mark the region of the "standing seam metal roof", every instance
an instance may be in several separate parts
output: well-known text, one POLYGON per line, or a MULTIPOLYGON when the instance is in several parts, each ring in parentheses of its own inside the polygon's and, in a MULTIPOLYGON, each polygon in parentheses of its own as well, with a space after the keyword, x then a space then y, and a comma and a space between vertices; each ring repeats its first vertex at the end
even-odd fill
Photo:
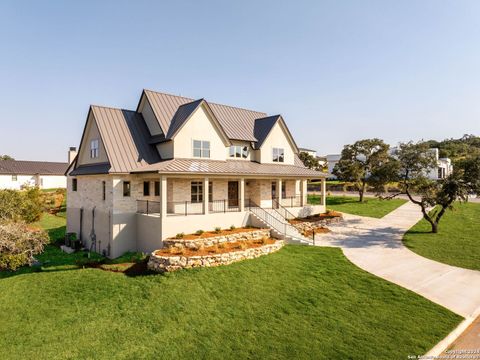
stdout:
POLYGON ((28 161, 12 160, 0 160, 0 174, 9 175, 64 175, 65 171, 66 171, 69 164, 61 162, 28 161))

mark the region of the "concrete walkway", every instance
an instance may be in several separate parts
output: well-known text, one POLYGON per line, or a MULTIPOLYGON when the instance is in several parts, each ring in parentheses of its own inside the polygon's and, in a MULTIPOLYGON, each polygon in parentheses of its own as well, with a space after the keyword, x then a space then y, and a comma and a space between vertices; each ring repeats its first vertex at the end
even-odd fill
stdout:
POLYGON ((345 219, 344 223, 328 226, 333 232, 316 237, 316 245, 340 247, 349 260, 366 271, 411 290, 441 305, 466 318, 470 318, 476 316, 480 310, 480 271, 469 270, 451 266, 427 259, 411 251, 402 244, 401 240, 404 233, 421 219, 421 214, 417 205, 408 202, 387 215, 381 219, 369 218, 345 214, 345 219))

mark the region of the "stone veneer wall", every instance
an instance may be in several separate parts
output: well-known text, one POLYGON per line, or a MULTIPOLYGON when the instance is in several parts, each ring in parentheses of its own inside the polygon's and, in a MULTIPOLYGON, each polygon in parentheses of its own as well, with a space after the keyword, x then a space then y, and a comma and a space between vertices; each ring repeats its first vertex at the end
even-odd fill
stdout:
POLYGON ((201 267, 211 267, 229 264, 247 259, 252 259, 278 251, 283 247, 284 243, 282 240, 278 240, 273 244, 265 245, 255 248, 219 254, 200 256, 160 256, 153 253, 151 255, 148 264, 148 269, 158 272, 168 272, 186 268, 201 267))
POLYGON ((211 237, 194 239, 190 240, 172 238, 164 240, 163 243, 165 247, 173 247, 193 249, 198 249, 202 246, 212 246, 216 244, 228 242, 246 241, 251 240, 256 240, 261 239, 265 237, 270 237, 270 229, 253 229, 252 231, 248 231, 211 237))
POLYGON ((323 226, 321 227, 326 226, 330 224, 338 223, 342 221, 343 221, 343 217, 335 217, 327 219, 326 219, 313 222, 306 221, 298 223, 290 224, 293 226, 301 233, 305 231, 311 230, 318 227, 323 226))

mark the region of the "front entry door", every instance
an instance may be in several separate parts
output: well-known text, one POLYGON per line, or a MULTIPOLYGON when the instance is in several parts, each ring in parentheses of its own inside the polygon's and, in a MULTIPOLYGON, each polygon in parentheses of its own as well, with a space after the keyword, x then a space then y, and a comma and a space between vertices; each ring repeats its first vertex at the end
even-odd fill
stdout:
POLYGON ((239 205, 239 186, 238 181, 229 181, 228 184, 228 206, 231 207, 238 207, 239 205))

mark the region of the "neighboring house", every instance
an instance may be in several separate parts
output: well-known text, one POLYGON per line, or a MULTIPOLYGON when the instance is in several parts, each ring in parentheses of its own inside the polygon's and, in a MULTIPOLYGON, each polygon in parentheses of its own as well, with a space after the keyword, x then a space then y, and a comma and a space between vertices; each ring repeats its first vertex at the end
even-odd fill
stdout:
POLYGON ((299 152, 304 152, 314 157, 317 157, 317 153, 316 150, 309 149, 305 148, 298 148, 299 152))
POLYGON ((67 223, 68 232, 76 232, 87 246, 110 257, 116 257, 127 251, 150 251, 162 247, 162 240, 180 233, 190 233, 200 229, 204 230, 252 225, 269 226, 288 239, 286 217, 311 214, 325 211, 325 197, 318 206, 307 205, 307 180, 311 178, 325 178, 326 174, 305 168, 298 157, 299 150, 284 120, 280 115, 268 116, 264 113, 177 96, 144 90, 135 111, 95 106, 90 107, 76 159, 68 170, 67 223))
MULTIPOLYGON (((428 150, 434 155, 437 162, 437 167, 431 170, 428 174, 428 178, 433 180, 437 180, 442 179, 450 175, 453 171, 453 166, 449 158, 439 158, 439 148, 432 148, 428 150)), ((328 171, 330 179, 336 179, 336 176, 332 174, 333 170, 335 166, 341 158, 341 154, 330 154, 326 156, 328 165, 328 171)), ((390 149, 390 153, 393 154, 397 150, 396 146, 390 149)))
POLYGON ((54 162, 34 161, 0 160, 0 189, 10 189, 19 190, 23 185, 36 186, 42 189, 53 188, 66 188, 66 182, 65 172, 69 164, 68 163, 54 162))

